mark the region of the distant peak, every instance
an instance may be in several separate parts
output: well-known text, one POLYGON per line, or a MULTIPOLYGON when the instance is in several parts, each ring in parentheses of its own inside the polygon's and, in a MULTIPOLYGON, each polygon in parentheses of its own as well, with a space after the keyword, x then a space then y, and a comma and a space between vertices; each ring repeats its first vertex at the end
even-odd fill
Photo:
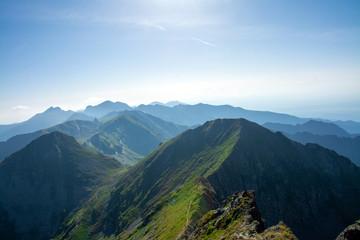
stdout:
MULTIPOLYGON (((165 104, 161 102, 157 101, 153 101, 155 102, 152 102, 148 105, 159 105, 164 106, 165 104)), ((142 105, 143 105, 143 104, 142 103, 142 105)))
POLYGON ((94 106, 101 106, 110 105, 114 104, 112 101, 108 100, 106 101, 105 101, 97 105, 94 106))
POLYGON ((61 111, 63 110, 59 107, 52 107, 52 106, 48 108, 45 112, 59 111, 61 111))

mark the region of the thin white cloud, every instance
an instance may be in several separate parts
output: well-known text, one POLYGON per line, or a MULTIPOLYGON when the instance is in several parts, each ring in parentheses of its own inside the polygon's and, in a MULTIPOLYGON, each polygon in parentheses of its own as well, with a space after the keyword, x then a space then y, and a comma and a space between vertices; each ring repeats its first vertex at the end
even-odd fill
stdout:
POLYGON ((144 25, 156 28, 163 31, 166 31, 166 29, 160 25, 156 23, 148 22, 143 23, 144 25))
POLYGON ((196 38, 191 38, 192 40, 197 41, 206 45, 214 47, 215 46, 217 45, 214 44, 209 42, 196 38))
POLYGON ((19 106, 15 106, 11 109, 19 111, 24 111, 29 109, 29 107, 24 105, 17 105, 19 106))

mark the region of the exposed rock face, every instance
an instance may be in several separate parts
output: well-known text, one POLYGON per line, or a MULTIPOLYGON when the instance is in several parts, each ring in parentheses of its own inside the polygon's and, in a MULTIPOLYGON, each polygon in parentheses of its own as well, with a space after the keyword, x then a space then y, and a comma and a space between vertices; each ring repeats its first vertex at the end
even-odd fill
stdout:
POLYGON ((122 167, 116 160, 91 152, 80 145, 74 138, 59 132, 54 132, 42 136, 32 142, 24 148, 6 158, 0 165, 0 210, 2 217, 6 220, 5 225, 1 226, 0 233, 3 232, 5 236, 21 235, 21 239, 48 239, 51 235, 55 234, 67 214, 77 207, 89 196, 96 185, 100 183, 110 170, 122 167), (5 226, 11 226, 11 229, 5 226))
POLYGON ((297 239, 290 229, 282 222, 266 230, 266 224, 261 215, 256 203, 254 191, 245 191, 241 193, 236 193, 226 199, 223 203, 223 207, 210 211, 203 217, 201 219, 195 227, 195 230, 190 234, 184 237, 184 239, 297 239))
POLYGON ((360 239, 360 220, 359 220, 355 222, 357 223, 351 225, 344 230, 336 239, 337 240, 356 240, 360 239))

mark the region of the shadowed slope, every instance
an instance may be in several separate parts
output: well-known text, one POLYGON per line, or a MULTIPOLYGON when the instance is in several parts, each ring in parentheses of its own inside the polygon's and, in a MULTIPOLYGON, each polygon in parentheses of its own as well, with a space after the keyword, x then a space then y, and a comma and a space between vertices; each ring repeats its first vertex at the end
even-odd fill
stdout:
POLYGON ((90 195, 93 190, 109 172, 122 167, 116 160, 100 155, 94 153, 82 147, 74 138, 58 132, 54 132, 42 136, 32 142, 24 148, 6 158, 0 165, 0 203, 9 216, 9 219, 14 219, 16 232, 22 235, 22 239, 47 239, 53 234, 55 234, 64 217, 90 195))

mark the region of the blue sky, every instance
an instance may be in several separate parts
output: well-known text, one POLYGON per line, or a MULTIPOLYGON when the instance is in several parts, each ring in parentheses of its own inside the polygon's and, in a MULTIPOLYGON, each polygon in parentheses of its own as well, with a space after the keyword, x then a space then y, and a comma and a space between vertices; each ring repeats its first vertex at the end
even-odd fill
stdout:
POLYGON ((104 100, 121 101, 133 105, 155 101, 177 100, 191 104, 202 102, 213 104, 229 104, 245 108, 289 113, 299 116, 360 121, 360 1, 338 0, 305 0, 299 1, 281 0, 181 0, 115 1, 111 0, 33 1, 0 1, 0 124, 22 121, 51 106, 59 106, 64 109, 78 110, 90 104, 97 104, 104 100))

